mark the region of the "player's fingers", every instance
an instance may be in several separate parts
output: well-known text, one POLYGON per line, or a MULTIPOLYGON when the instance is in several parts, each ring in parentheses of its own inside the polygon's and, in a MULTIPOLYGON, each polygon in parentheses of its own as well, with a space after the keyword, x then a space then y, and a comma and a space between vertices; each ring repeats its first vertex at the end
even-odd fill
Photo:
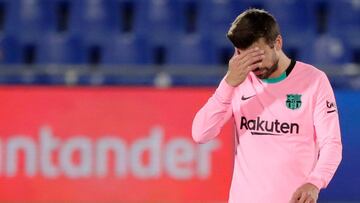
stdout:
POLYGON ((263 50, 261 50, 254 52, 250 53, 246 56, 240 59, 242 63, 254 63, 250 61, 252 60, 253 60, 253 59, 258 57, 262 57, 262 59, 265 57, 264 52, 263 50))
POLYGON ((249 55, 253 54, 252 53, 258 52, 261 50, 257 47, 249 49, 248 49, 244 51, 239 54, 239 58, 242 59, 249 55))
POLYGON ((262 62, 257 62, 259 63, 252 64, 246 67, 248 67, 248 72, 254 71, 255 69, 262 66, 262 62))
POLYGON ((304 193, 301 193, 300 199, 296 202, 298 203, 305 203, 305 201, 308 195, 307 194, 303 192, 304 193))
POLYGON ((265 55, 263 54, 259 55, 258 55, 251 58, 245 62, 244 63, 245 66, 248 66, 252 64, 262 62, 262 61, 265 57, 265 55))
POLYGON ((241 57, 240 54, 239 49, 238 51, 235 47, 234 53, 230 60, 231 61, 240 61, 241 60, 240 57, 241 57))
POLYGON ((238 61, 242 63, 246 62, 248 60, 253 57, 255 57, 259 55, 264 54, 264 50, 257 49, 251 48, 253 49, 246 50, 242 52, 240 52, 240 50, 235 47, 235 49, 233 57, 230 59, 233 60, 238 61))
POLYGON ((300 198, 301 194, 301 192, 300 194, 297 190, 293 195, 290 201, 290 203, 297 203, 299 198, 300 198))
POLYGON ((310 199, 309 203, 316 203, 317 201, 317 197, 314 197, 309 194, 310 198, 308 199, 310 199))
POLYGON ((309 194, 308 194, 305 200, 304 199, 304 203, 311 203, 313 199, 309 194))
POLYGON ((231 56, 231 60, 240 60, 241 56, 240 57, 240 52, 235 46, 234 48, 234 52, 232 58, 231 56))
MULTIPOLYGON (((229 63, 236 64, 235 67, 242 69, 248 69, 248 65, 249 66, 255 63, 260 62, 265 58, 265 55, 263 50, 257 50, 259 51, 249 53, 247 56, 242 58, 242 56, 241 55, 237 55, 232 58, 229 63)), ((253 69, 249 70, 250 71, 253 69)))

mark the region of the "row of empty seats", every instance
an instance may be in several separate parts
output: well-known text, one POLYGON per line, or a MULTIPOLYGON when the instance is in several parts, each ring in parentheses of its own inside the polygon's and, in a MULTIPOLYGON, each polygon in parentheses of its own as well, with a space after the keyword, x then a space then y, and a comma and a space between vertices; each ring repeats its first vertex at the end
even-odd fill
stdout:
POLYGON ((0 0, 1 58, 2 63, 12 64, 17 63, 54 63, 127 64, 224 64, 232 54, 232 48, 225 36, 230 24, 239 13, 249 7, 265 8, 275 15, 280 24, 285 44, 285 50, 293 57, 316 63, 336 63, 359 62, 360 37, 360 0, 240 0, 0 0))
POLYGON ((223 32, 239 13, 249 7, 265 8, 275 15, 281 25, 291 32, 303 32, 309 29, 314 30, 320 18, 325 16, 328 20, 330 30, 335 32, 339 30, 344 31, 360 26, 360 0, 354 0, 277 0, 163 0, 0 0, 0 20, 2 31, 16 33, 22 32, 31 33, 39 33, 47 31, 68 31, 81 34, 88 33, 95 34, 101 32, 128 32, 133 31, 141 34, 150 31, 176 31, 191 32, 197 30, 204 32, 218 31, 223 32))
MULTIPOLYGON (((34 40, 22 39, 11 37, 6 37, 1 40, 0 47, 1 52, 0 61, 4 64, 88 64, 96 65, 101 64, 118 64, 135 65, 139 64, 146 65, 154 64, 161 65, 165 64, 182 65, 208 65, 215 64, 219 65, 227 63, 233 52, 230 42, 220 43, 215 43, 199 35, 172 36, 174 40, 161 46, 146 38, 140 38, 133 35, 121 36, 115 35, 111 35, 101 38, 81 38, 64 34, 51 34, 49 35, 41 36, 34 40)), ((328 35, 324 35, 312 38, 303 37, 301 47, 294 47, 284 39, 284 51, 292 58, 303 60, 308 63, 321 64, 341 64, 353 62, 359 63, 360 53, 359 49, 353 49, 339 38, 328 35)))

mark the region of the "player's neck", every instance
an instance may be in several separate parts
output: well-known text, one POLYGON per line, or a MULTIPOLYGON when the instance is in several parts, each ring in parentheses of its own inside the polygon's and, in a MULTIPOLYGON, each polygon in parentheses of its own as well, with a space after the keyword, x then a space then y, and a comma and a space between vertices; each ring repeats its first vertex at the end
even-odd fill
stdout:
POLYGON ((270 75, 269 78, 276 78, 283 74, 289 66, 291 62, 291 58, 290 60, 282 51, 280 54, 278 65, 278 66, 277 70, 270 75))

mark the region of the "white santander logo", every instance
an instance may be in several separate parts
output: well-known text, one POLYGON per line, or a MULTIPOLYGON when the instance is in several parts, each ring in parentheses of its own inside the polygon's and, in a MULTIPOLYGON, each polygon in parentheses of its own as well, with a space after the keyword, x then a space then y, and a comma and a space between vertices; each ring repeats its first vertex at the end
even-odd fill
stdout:
POLYGON ((189 179, 193 178, 206 179, 211 175, 212 161, 212 153, 218 149, 221 144, 219 140, 215 140, 206 144, 198 145, 192 142, 191 138, 179 137, 170 138, 166 143, 164 140, 164 135, 162 127, 152 127, 148 136, 135 138, 132 143, 127 143, 118 135, 105 135, 94 141, 85 136, 74 136, 68 139, 62 140, 53 133, 51 127, 44 126, 39 129, 38 139, 34 139, 34 137, 22 135, 14 135, 5 140, 0 138, 0 177, 16 177, 19 173, 20 162, 19 157, 21 151, 24 155, 25 176, 32 177, 38 175, 48 178, 56 178, 60 176, 65 176, 71 179, 96 177, 101 178, 112 175, 118 178, 126 178, 129 174, 139 179, 155 179, 163 175, 167 176, 174 179, 189 179), (79 160, 77 164, 72 160, 76 152, 79 156, 79 160), (148 160, 145 164, 142 158, 146 152, 148 155, 148 160), (110 158, 113 158, 113 165, 109 164, 110 158), (57 164, 53 163, 54 157, 58 160, 57 164), (115 156, 109 156, 110 152, 115 156))

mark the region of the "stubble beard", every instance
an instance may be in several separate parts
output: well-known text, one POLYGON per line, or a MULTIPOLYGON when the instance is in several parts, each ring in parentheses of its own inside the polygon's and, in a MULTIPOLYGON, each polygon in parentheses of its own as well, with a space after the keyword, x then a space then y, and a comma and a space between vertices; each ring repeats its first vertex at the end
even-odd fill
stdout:
POLYGON ((279 58, 276 57, 276 55, 273 55, 273 59, 274 63, 269 69, 268 67, 264 68, 264 72, 261 74, 256 76, 260 79, 268 79, 271 75, 273 73, 278 69, 279 58))

